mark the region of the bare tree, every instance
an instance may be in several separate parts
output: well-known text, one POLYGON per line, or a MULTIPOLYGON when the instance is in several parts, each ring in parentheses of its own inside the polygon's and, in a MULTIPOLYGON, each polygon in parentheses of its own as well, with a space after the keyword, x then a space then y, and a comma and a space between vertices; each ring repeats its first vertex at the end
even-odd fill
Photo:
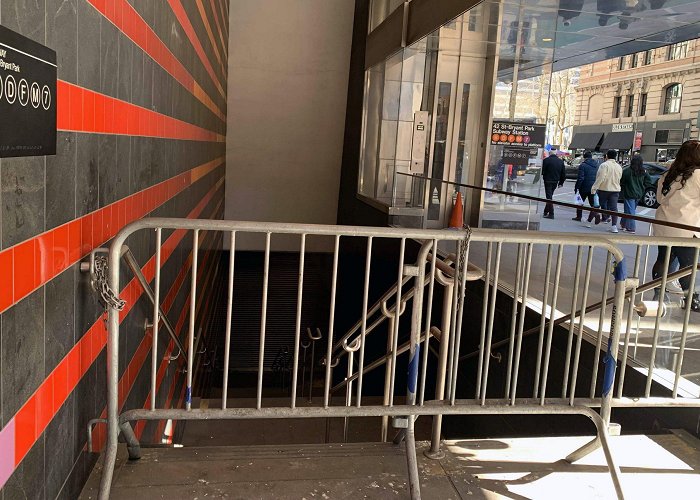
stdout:
POLYGON ((578 69, 569 69, 553 73, 550 86, 550 96, 548 117, 554 125, 553 129, 552 142, 560 145, 563 147, 569 145, 564 143, 566 139, 565 134, 565 130, 573 125, 575 120, 576 94, 576 88, 579 76, 578 69))

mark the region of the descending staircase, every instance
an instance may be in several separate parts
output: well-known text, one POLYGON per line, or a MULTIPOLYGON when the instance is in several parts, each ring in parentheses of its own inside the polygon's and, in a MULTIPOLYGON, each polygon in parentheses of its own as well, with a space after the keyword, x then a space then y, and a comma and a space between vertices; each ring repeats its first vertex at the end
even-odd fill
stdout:
MULTIPOLYGON (((249 446, 201 446, 177 448, 145 448, 141 460, 129 463, 125 449, 121 449, 111 496, 112 500, 156 499, 319 499, 368 499, 408 498, 405 456, 403 449, 390 443, 349 443, 343 444, 253 445, 249 446)), ((551 498, 554 485, 567 489, 566 499, 610 498, 614 495, 603 457, 599 452, 576 464, 565 463, 558 458, 586 442, 587 437, 560 437, 448 441, 445 446, 446 456, 438 461, 426 459, 422 452, 430 446, 425 442, 418 443, 419 468, 424 499, 551 498)), ((700 442, 681 430, 675 433, 656 436, 620 436, 612 440, 614 452, 618 456, 629 497, 634 499, 659 498, 673 484, 673 498, 694 498, 700 486, 700 442)), ((81 496, 81 500, 95 499, 101 468, 98 463, 81 496)))

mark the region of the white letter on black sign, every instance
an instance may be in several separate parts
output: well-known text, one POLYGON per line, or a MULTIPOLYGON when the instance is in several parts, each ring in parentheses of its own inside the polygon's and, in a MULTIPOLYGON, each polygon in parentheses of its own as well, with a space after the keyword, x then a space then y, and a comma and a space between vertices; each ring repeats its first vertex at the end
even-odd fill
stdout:
POLYGON ((36 110, 40 106, 41 102, 41 91, 37 82, 33 82, 31 86, 30 95, 30 100, 32 105, 36 110))
POLYGON ((49 87, 45 84, 42 89, 42 105, 45 110, 48 110, 51 104, 51 95, 49 87))
POLYGON ((0 100, 2 99, 3 93, 3 84, 2 77, 0 77, 0 100))
POLYGON ((16 99, 16 95, 17 88, 16 81, 12 75, 7 75, 5 83, 5 89, 6 99, 9 104, 13 104, 16 99))
POLYGON ((20 103, 24 108, 28 104, 29 98, 29 85, 25 79, 21 79, 19 83, 19 99, 20 103))

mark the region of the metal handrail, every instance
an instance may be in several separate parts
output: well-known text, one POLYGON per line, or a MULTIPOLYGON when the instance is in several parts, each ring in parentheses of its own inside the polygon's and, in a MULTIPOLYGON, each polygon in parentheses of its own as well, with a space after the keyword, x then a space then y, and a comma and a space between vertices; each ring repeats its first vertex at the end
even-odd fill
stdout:
MULTIPOLYGON (((568 314, 564 315, 553 320, 554 326, 558 326, 580 317, 584 313, 589 313, 600 309, 603 305, 607 306, 613 304, 614 298, 609 298, 604 302, 600 301, 568 314)), ((652 280, 641 285, 637 286, 635 290, 630 289, 625 291, 625 298, 629 298, 634 295, 643 293, 659 287, 664 277, 660 277, 652 280)), ((693 267, 691 266, 667 275, 667 280, 675 280, 690 275, 693 271, 693 267)), ((523 337, 527 337, 539 332, 541 327, 537 326, 523 332, 523 337)), ((460 361, 477 356, 481 351, 477 350, 460 356, 460 361)), ((496 349, 505 345, 509 342, 509 338, 492 343, 492 349, 496 349)), ((700 271, 700 264, 698 264, 695 269, 700 271)), ((551 318, 544 324, 548 327, 551 318)))
MULTIPOLYGON (((369 318, 386 307, 386 302, 395 295, 398 289, 398 284, 395 283, 374 303, 367 313, 369 318)), ((362 323, 361 318, 337 341, 332 350, 333 355, 340 351, 339 356, 344 356, 343 351, 349 339, 361 329, 362 323)), ((468 267, 467 272, 467 281, 475 281, 482 278, 484 271, 471 263, 467 263, 468 267)), ((439 258, 436 261, 436 267, 450 278, 454 278, 454 268, 446 261, 439 258)), ((367 327, 366 335, 382 324, 387 318, 387 314, 383 314, 373 323, 367 327)), ((410 289, 401 299, 405 308, 405 303, 413 297, 414 289, 410 289)), ((412 277, 408 276, 403 279, 401 283, 402 288, 408 283, 412 277)), ((432 261, 435 255, 431 252, 428 256, 428 260, 432 261)), ((454 255, 450 254, 446 257, 454 263, 454 255)), ((429 284, 431 278, 426 278, 424 286, 429 284)))
POLYGON ((543 198, 485 187, 463 183, 459 183, 438 178, 429 177, 418 174, 410 174, 403 172, 398 172, 397 175, 420 179, 424 181, 438 182, 475 190, 519 198, 524 200, 550 204, 567 208, 582 209, 590 212, 608 216, 616 216, 641 222, 645 222, 656 225, 669 227, 694 232, 700 232, 700 227, 669 221, 659 220, 654 218, 646 217, 640 215, 622 214, 620 212, 603 209, 599 207, 586 207, 582 205, 543 198))

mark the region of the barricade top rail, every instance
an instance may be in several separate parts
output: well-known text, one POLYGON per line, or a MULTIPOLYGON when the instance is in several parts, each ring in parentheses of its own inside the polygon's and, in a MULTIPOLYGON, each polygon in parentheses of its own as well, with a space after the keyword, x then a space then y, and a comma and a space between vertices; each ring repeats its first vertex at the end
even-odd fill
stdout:
MULTIPOLYGON (((419 229, 308 224, 194 219, 160 218, 159 217, 141 219, 128 225, 119 232, 113 242, 113 246, 122 245, 128 236, 141 229, 173 229, 259 233, 313 235, 326 236, 361 237, 450 241, 461 241, 468 237, 472 241, 479 242, 548 244, 581 245, 581 236, 573 233, 543 232, 522 232, 500 229, 473 228, 469 230, 419 229)), ((605 248, 620 261, 624 258, 624 253, 605 237, 587 237, 586 245, 605 248)))

